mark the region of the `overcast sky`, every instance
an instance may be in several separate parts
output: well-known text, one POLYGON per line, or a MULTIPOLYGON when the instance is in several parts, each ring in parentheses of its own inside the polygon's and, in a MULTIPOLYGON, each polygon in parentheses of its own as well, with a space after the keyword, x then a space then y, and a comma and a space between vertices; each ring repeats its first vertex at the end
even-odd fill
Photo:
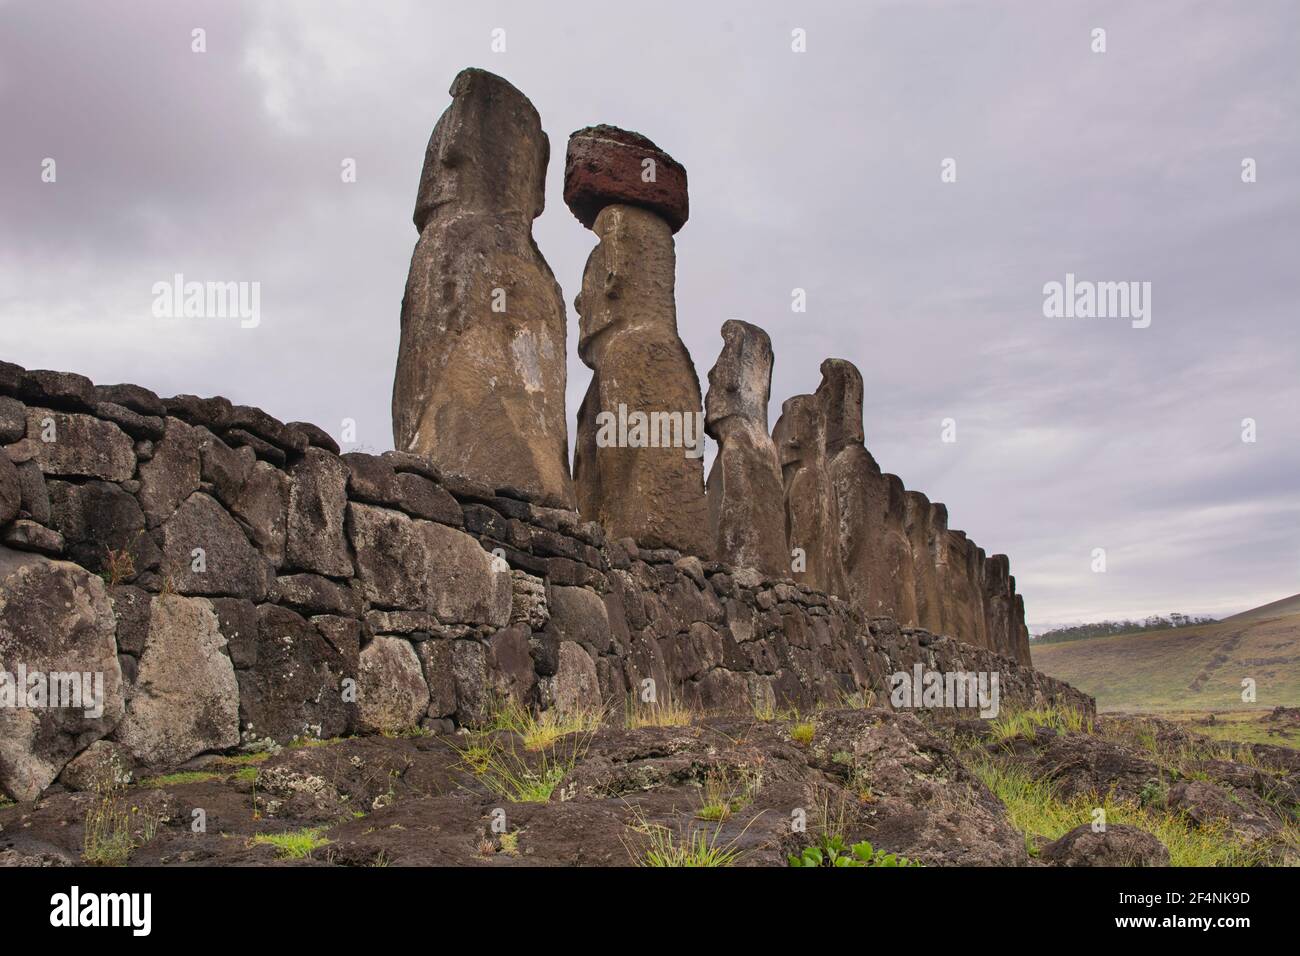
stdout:
POLYGON ((678 323, 703 383, 721 345, 719 325, 733 316, 767 328, 776 349, 772 422, 786 396, 815 389, 823 357, 851 359, 866 378, 866 443, 884 469, 949 507, 951 522, 988 551, 1009 553, 1031 626, 1172 611, 1226 614, 1300 591, 1300 11, 1296 3, 658 3, 142 2, 0 2, 0 358, 178 393, 218 394, 338 433, 342 418, 355 418, 361 447, 391 448, 390 401, 402 291, 416 234, 410 221, 424 148, 457 70, 473 64, 504 75, 535 103, 552 143, 546 211, 534 231, 569 303, 569 428, 591 373, 577 360, 574 298, 593 239, 562 204, 563 153, 569 132, 602 121, 644 132, 689 169, 691 218, 678 237, 678 323), (178 272, 188 279, 261 282, 261 325, 247 330, 231 319, 154 319, 152 286, 178 272), (1044 318, 1043 286, 1070 273, 1087 280, 1151 282, 1151 326, 1138 330, 1126 318, 1044 318), (807 313, 791 312, 793 288, 807 289, 807 313), (956 159, 957 182, 941 183, 941 162, 956 159), (1257 161, 1257 183, 1242 183, 1243 158, 1257 161), (341 182, 343 159, 356 159, 357 183, 341 182), (193 28, 205 29, 207 53, 191 52, 193 28), (1092 572, 1093 548, 1106 548, 1107 572, 1092 572), (791 51, 793 29, 806 29, 807 52, 791 51), (941 442, 942 419, 956 420, 956 442, 941 442), (492 29, 505 29, 506 52, 491 52, 492 29), (1241 441, 1245 417, 1257 421, 1257 442, 1241 441), (56 182, 41 182, 43 159, 56 160, 56 182), (1094 27, 1106 30, 1106 52, 1092 52, 1094 27))

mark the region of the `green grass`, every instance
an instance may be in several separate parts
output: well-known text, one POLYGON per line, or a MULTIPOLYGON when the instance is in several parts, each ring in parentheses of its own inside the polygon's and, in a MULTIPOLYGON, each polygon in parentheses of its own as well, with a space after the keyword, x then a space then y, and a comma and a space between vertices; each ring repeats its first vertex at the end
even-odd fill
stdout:
POLYGON ((793 725, 790 730, 791 739, 797 744, 801 746, 806 746, 810 744, 814 738, 816 729, 814 721, 801 721, 793 725))
POLYGON ((1300 613, 1287 616, 1224 621, 1163 631, 1101 637, 1050 645, 1031 645, 1033 666, 1096 697, 1099 710, 1146 711, 1150 712, 1266 709, 1300 702, 1300 613), (1248 677, 1255 681, 1256 702, 1243 702, 1241 680, 1248 677))
POLYGON ((1050 706, 1016 711, 1006 710, 988 724, 992 739, 1000 742, 1024 737, 1032 740, 1038 727, 1046 727, 1061 733, 1073 732, 1094 733, 1094 720, 1085 713, 1073 709, 1050 706))
POLYGON ((279 857, 283 859, 298 859, 310 857, 315 850, 327 845, 332 841, 323 837, 324 828, 305 828, 300 830, 277 834, 258 834, 251 839, 251 845, 268 845, 275 848, 279 857))
POLYGON ((491 793, 511 802, 547 802, 563 779, 570 773, 587 750, 591 735, 578 733, 561 738, 548 749, 537 751, 518 748, 514 739, 506 741, 488 738, 460 749, 461 764, 483 783, 491 793))
POLYGON ((146 779, 140 782, 139 786, 143 788, 158 788, 205 782, 223 778, 224 774, 212 771, 182 771, 157 776, 146 779))
POLYGON ((600 728, 604 715, 603 711, 595 708, 581 708, 575 711, 562 713, 555 708, 537 714, 512 697, 498 706, 488 721, 487 730, 507 731, 517 734, 521 737, 526 750, 537 751, 549 749, 562 737, 575 733, 591 733, 600 728))
POLYGON ((1012 825, 1024 834, 1027 848, 1035 856, 1038 837, 1055 840, 1079 825, 1092 823, 1094 808, 1103 807, 1107 825, 1127 824, 1155 835, 1169 850, 1172 865, 1178 867, 1232 866, 1250 865, 1259 861, 1260 851, 1253 850, 1233 835, 1227 825, 1194 826, 1182 815, 1117 799, 1112 795, 1082 795, 1066 800, 1060 797, 1051 782, 1034 777, 1024 768, 1001 763, 994 757, 974 749, 966 752, 963 761, 1005 805, 1012 825))
POLYGON ((733 843, 719 844, 719 829, 707 827, 693 829, 684 839, 680 839, 674 830, 664 825, 647 823, 643 820, 632 828, 639 835, 639 847, 628 848, 634 863, 642 867, 665 868, 727 867, 734 865, 740 855, 733 843))
POLYGON ((630 730, 645 727, 682 727, 691 725, 698 715, 674 695, 668 692, 663 699, 652 703, 642 703, 629 696, 626 714, 626 725, 630 730))

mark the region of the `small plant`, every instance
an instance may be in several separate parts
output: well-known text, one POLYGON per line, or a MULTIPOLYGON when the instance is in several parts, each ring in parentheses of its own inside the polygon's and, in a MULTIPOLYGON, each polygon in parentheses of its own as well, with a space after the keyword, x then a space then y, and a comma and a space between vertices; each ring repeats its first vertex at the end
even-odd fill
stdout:
POLYGON ((526 750, 538 751, 550 748, 561 738, 573 733, 592 733, 600 727, 605 715, 602 710, 594 708, 580 708, 566 713, 553 708, 536 715, 515 698, 509 698, 499 706, 489 721, 488 729, 513 732, 521 737, 526 750))
POLYGON ((83 860, 92 866, 121 866, 126 864, 134 850, 153 840, 162 817, 151 811, 141 812, 138 806, 128 806, 124 797, 125 787, 119 779, 111 775, 95 784, 96 799, 87 811, 83 831, 83 860))
POLYGON ((701 808, 695 813, 698 819, 713 822, 722 822, 751 803, 762 782, 762 772, 760 767, 744 767, 734 775, 725 769, 713 770, 706 775, 702 785, 701 808))
POLYGON ((794 724, 790 730, 791 739, 797 744, 801 746, 808 746, 812 741, 815 735, 815 723, 811 721, 801 721, 794 724))
POLYGON ((562 738, 549 749, 534 753, 518 750, 513 739, 507 744, 493 741, 460 750, 462 765, 480 779, 492 793, 512 802, 548 802, 561 781, 570 773, 585 753, 590 741, 590 734, 574 734, 562 738))
MULTIPOLYGON (((135 576, 136 572, 133 557, 128 547, 119 549, 107 549, 103 563, 103 569, 99 575, 109 586, 115 586, 135 576)), ((136 537, 138 541, 139 531, 136 537)))
POLYGON ((298 859, 310 857, 316 849, 329 845, 331 841, 322 836, 324 828, 305 828, 300 830, 277 834, 259 834, 252 838, 251 845, 269 845, 275 848, 279 857, 283 859, 298 859))
POLYGON ((691 725, 696 715, 689 707, 682 703, 670 693, 664 694, 664 699, 648 703, 642 703, 629 696, 627 710, 627 729, 636 729, 644 727, 679 727, 691 725))
POLYGON ((876 850, 869 841, 861 841, 846 848, 843 837, 837 834, 825 834, 818 844, 807 847, 798 855, 790 855, 788 859, 790 867, 920 867, 920 863, 897 855, 876 850))
POLYGON ((139 782, 142 788, 154 789, 188 784, 205 782, 221 778, 222 774, 210 771, 181 771, 149 778, 139 782))
POLYGON ((519 832, 518 830, 507 833, 502 833, 499 838, 501 852, 511 856, 517 856, 519 852, 519 832))

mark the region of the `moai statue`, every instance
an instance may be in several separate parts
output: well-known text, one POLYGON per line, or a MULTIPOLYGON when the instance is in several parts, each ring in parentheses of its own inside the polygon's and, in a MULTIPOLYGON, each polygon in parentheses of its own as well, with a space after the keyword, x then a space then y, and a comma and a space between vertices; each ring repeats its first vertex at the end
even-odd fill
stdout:
POLYGON ((885 474, 886 503, 881 522, 881 534, 878 545, 885 563, 887 586, 884 599, 889 603, 882 611, 903 625, 917 624, 916 592, 912 551, 906 530, 906 493, 902 480, 894 474, 885 474))
POLYGON ((835 592, 867 616, 880 613, 869 597, 876 533, 872 495, 879 468, 865 447, 862 418, 863 382, 859 369, 846 360, 830 358, 823 361, 820 367, 822 378, 815 394, 825 425, 825 451, 827 472, 834 503, 834 544, 840 590, 835 592))
POLYGON ((938 569, 932 547, 931 519, 934 507, 923 493, 908 490, 905 494, 905 527, 912 559, 915 592, 916 624, 936 634, 943 634, 942 602, 939 586, 938 569))
POLYGON ((972 580, 970 569, 974 551, 974 545, 961 530, 948 529, 945 543, 946 559, 941 568, 943 576, 941 584, 945 597, 945 616, 948 636, 975 645, 984 646, 979 639, 979 630, 976 626, 975 617, 976 600, 972 590, 972 580))
POLYGON ((436 124, 427 148, 413 219, 420 234, 412 259, 401 312, 401 334, 392 404, 395 448, 425 456, 443 469, 495 487, 507 486, 544 505, 573 509, 575 501, 569 469, 565 404, 566 370, 566 316, 561 290, 532 237, 532 221, 542 212, 549 143, 533 104, 509 82, 484 70, 466 69, 451 84, 452 102, 436 124))
POLYGON ((709 388, 705 400, 705 430, 719 445, 706 485, 710 532, 715 546, 715 559, 735 566, 755 568, 771 578, 788 578, 791 572, 784 518, 784 488, 776 448, 768 432, 768 405, 774 357, 770 339, 761 328, 736 320, 728 320, 722 325, 723 349, 709 376, 709 388))
POLYGON ((948 563, 950 551, 948 543, 948 513, 946 505, 942 503, 932 503, 930 507, 928 539, 929 556, 935 570, 938 593, 938 615, 941 620, 937 633, 956 637, 953 603, 950 590, 951 580, 948 563))
POLYGON ((579 510, 590 520, 600 522, 612 538, 631 537, 645 547, 666 547, 707 558, 713 554, 703 476, 704 424, 699 383, 688 352, 676 329, 674 232, 687 220, 686 170, 645 137, 604 125, 577 131, 570 137, 565 174, 565 199, 571 210, 600 240, 588 259, 576 305, 580 318, 579 356, 595 372, 579 412, 574 474, 579 510))
POLYGON ((1013 593, 1013 628, 1015 632, 1017 651, 1015 655, 1017 662, 1027 667, 1032 666, 1029 633, 1025 619, 1025 610, 1023 596, 1015 592, 1015 580, 1013 575, 1011 582, 1011 586, 1013 593))
POLYGON ((792 576, 796 581, 829 593, 843 596, 847 594, 839 551, 839 529, 841 524, 826 456, 826 416, 821 402, 814 395, 797 395, 786 400, 773 432, 783 476, 786 535, 789 547, 796 557, 792 566, 792 576))
POLYGON ((1015 658, 1017 654, 1017 636, 1013 629, 1014 599, 1007 555, 994 555, 987 558, 984 563, 983 588, 983 602, 987 637, 991 649, 1007 657, 1015 658))

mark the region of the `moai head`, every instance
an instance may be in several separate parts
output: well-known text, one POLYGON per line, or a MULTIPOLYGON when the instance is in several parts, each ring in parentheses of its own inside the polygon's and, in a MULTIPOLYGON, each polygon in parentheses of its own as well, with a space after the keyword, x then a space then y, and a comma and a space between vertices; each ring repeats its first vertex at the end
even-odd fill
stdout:
POLYGON ((929 528, 932 506, 927 497, 923 493, 915 491, 906 491, 905 496, 905 525, 909 534, 919 534, 929 528))
POLYGON ((864 445, 863 417, 863 379, 858 369, 848 360, 829 358, 821 364, 822 381, 818 387, 816 394, 823 406, 826 423, 826 445, 828 454, 832 455, 848 445, 864 445))
POLYGON ((579 354, 590 366, 591 348, 602 332, 615 325, 665 323, 676 336, 674 295, 675 253, 671 230, 667 222, 652 212, 633 206, 611 205, 604 208, 595 218, 593 229, 600 240, 589 256, 584 272, 581 290, 574 302, 580 317, 579 354))
POLYGON ((549 142, 535 108, 523 94, 503 78, 483 70, 472 68, 460 71, 448 90, 453 100, 437 122, 427 147, 414 217, 416 228, 421 230, 442 206, 485 213, 518 214, 528 223, 542 213, 544 205, 545 173, 549 158, 549 142))
POLYGON ((720 424, 730 417, 739 417, 760 426, 763 432, 768 433, 767 414, 774 357, 769 335, 759 327, 737 320, 727 320, 721 330, 724 346, 717 361, 708 374, 709 387, 705 400, 705 429, 710 436, 718 438, 720 424))
POLYGON ((902 481, 898 476, 891 474, 884 474, 887 485, 887 496, 886 503, 888 516, 898 529, 904 528, 906 507, 905 498, 905 488, 902 481))
POLYGON ((814 395, 804 395, 792 396, 783 403, 781 415, 773 431, 773 440, 777 448, 779 461, 783 469, 801 464, 815 461, 822 452, 824 421, 820 406, 814 395))

